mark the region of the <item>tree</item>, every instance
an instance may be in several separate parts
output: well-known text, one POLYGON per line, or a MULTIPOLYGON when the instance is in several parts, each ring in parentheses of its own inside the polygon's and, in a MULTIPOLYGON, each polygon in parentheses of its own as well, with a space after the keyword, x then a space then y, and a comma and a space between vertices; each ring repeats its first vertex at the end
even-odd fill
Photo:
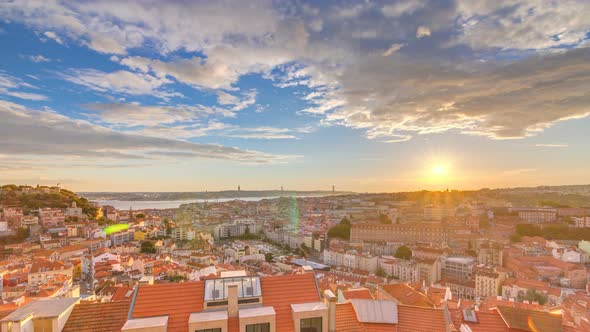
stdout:
POLYGON ((136 214, 136 218, 139 219, 145 219, 145 214, 141 213, 137 213, 139 214, 136 214))
POLYGON ((172 226, 170 220, 167 218, 166 217, 163 221, 164 224, 166 228, 166 233, 167 235, 171 235, 172 230, 172 226))
POLYGON ((308 248, 305 243, 303 243, 300 245, 301 251, 301 255, 305 258, 309 257, 308 256, 308 248))
POLYGON ((385 214, 380 214, 379 216, 379 220, 381 224, 392 224, 392 220, 385 214))
POLYGON ((153 242, 149 241, 145 241, 141 242, 141 253, 156 253, 156 250, 154 245, 153 242))
POLYGON ((410 248, 406 246, 401 246, 399 247, 398 247, 394 256, 401 259, 408 260, 412 257, 412 252, 410 248))
POLYGON ((351 223, 349 219, 345 218, 340 221, 340 223, 331 228, 328 232, 328 237, 332 238, 334 237, 343 239, 348 240, 350 239, 350 235, 351 223))
POLYGON ((544 294, 539 292, 534 288, 530 289, 528 289, 525 296, 524 295, 524 300, 527 300, 531 302, 537 302, 541 305, 544 305, 548 300, 547 295, 544 294))
POLYGON ((511 243, 517 243, 522 241, 522 239, 521 235, 517 233, 514 233, 510 235, 509 239, 511 243))
POLYGON ((274 257, 273 258, 273 254, 269 252, 270 253, 265 253, 265 261, 269 263, 271 263, 272 262, 274 257))
POLYGON ((387 277, 387 274, 385 270, 380 266, 378 266, 375 272, 375 275, 379 277, 387 277))

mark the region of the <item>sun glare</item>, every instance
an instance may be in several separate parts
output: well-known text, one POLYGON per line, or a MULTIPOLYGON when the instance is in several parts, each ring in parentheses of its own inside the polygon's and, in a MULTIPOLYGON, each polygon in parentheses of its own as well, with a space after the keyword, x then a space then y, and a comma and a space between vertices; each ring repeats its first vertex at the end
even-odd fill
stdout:
POLYGON ((448 170, 447 169, 446 165, 440 164, 436 164, 432 166, 431 171, 432 175, 439 177, 445 176, 446 175, 448 170))

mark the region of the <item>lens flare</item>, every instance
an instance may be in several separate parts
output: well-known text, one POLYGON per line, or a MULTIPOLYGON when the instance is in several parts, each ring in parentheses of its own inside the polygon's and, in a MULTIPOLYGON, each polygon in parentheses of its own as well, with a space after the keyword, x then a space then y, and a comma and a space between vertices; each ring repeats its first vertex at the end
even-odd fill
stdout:
POLYGON ((108 235, 118 232, 126 230, 130 227, 129 226, 128 224, 112 224, 114 225, 107 226, 104 230, 105 234, 108 235))
POLYGON ((291 198, 291 208, 290 206, 291 222, 293 227, 296 233, 298 233, 299 229, 299 211, 298 206, 297 199, 294 195, 291 198))

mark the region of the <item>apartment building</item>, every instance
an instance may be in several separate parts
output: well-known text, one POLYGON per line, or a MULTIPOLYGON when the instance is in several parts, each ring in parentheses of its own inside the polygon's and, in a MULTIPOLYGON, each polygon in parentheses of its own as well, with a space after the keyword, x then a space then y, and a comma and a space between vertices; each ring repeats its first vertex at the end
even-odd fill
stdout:
POLYGON ((442 264, 442 274, 443 278, 448 278, 460 280, 467 280, 471 278, 472 274, 472 268, 476 262, 474 258, 465 256, 450 256, 443 259, 442 264))
POLYGON ((53 208, 40 208, 38 211, 39 215, 39 219, 41 224, 46 227, 57 227, 63 225, 65 220, 65 215, 61 209, 53 208))
POLYGON ((245 221, 247 220, 239 221, 236 220, 232 223, 228 223, 222 224, 215 226, 214 231, 214 235, 215 239, 221 239, 231 237, 235 237, 243 235, 247 233, 251 233, 253 234, 258 232, 261 228, 253 221, 245 221))
POLYGON ((47 259, 41 258, 36 258, 33 262, 30 270, 28 274, 28 281, 29 285, 35 285, 46 282, 48 279, 53 277, 59 274, 69 276, 67 277, 72 277, 73 271, 73 266, 69 266, 60 261, 52 261, 47 259))
POLYGON ((555 222, 557 218, 557 209, 553 208, 510 208, 509 212, 513 213, 517 213, 519 218, 524 221, 528 223, 540 224, 541 223, 548 223, 555 222))
POLYGON ((423 208, 423 214, 424 220, 434 221, 438 221, 445 220, 450 218, 455 217, 456 212, 456 208, 453 206, 444 206, 428 205, 423 208))
POLYGON ((470 231, 464 227, 446 226, 440 224, 426 223, 421 223, 417 224, 352 224, 350 242, 377 241, 389 242, 410 243, 420 242, 429 243, 434 243, 439 244, 448 242, 449 236, 456 233, 470 231))
POLYGON ((507 277, 507 271, 501 267, 497 268, 486 266, 478 265, 473 268, 473 273, 475 277, 475 294, 476 298, 486 298, 492 296, 497 296, 501 294, 502 290, 502 285, 504 281, 507 277))

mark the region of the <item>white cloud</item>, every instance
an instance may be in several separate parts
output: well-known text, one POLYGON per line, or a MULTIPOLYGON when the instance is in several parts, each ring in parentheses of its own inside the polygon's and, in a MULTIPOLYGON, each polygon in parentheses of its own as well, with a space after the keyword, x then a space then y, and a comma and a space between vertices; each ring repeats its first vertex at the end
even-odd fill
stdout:
POLYGON ((27 92, 21 89, 36 89, 33 85, 29 84, 18 78, 11 76, 0 71, 0 94, 15 97, 21 99, 37 101, 48 100, 47 96, 35 93, 27 92))
POLYGON ((536 147, 556 148, 564 148, 570 146, 567 144, 535 144, 536 147))
POLYGON ((398 141, 420 134, 454 131, 493 138, 518 138, 533 135, 559 121, 587 116, 588 112, 588 50, 582 40, 590 30, 590 2, 583 0, 566 0, 546 3, 532 0, 439 2, 435 1, 398 1, 379 8, 372 2, 353 2, 339 8, 314 8, 307 4, 259 1, 172 2, 143 3, 133 2, 43 2, 35 3, 11 2, 0 8, 0 17, 25 24, 45 33, 46 38, 58 38, 87 46, 100 52, 129 55, 112 58, 131 70, 106 73, 88 70, 74 70, 66 75, 67 79, 100 92, 119 92, 132 95, 155 94, 168 99, 172 93, 161 89, 175 81, 218 94, 219 100, 237 110, 254 101, 240 96, 238 82, 245 75, 255 73, 272 79, 276 87, 308 88, 302 95, 309 104, 299 113, 313 116, 323 125, 342 125, 365 130, 369 138, 398 141), (142 46, 159 54, 157 59, 135 56, 134 49, 142 46), (562 49, 558 54, 549 54, 546 49, 564 44, 581 50, 562 49), (499 52, 514 52, 509 58, 496 58, 499 52), (405 46, 403 54, 399 53, 398 43, 405 46), (186 58, 175 57, 177 53, 190 55, 186 58))
POLYGON ((340 98, 342 105, 327 112, 321 108, 327 122, 366 130, 369 138, 385 138, 396 135, 415 135, 444 132, 452 130, 467 134, 480 135, 496 139, 520 138, 534 135, 558 121, 582 118, 590 115, 590 96, 585 92, 590 90, 590 49, 577 49, 562 53, 535 57, 505 65, 464 70, 446 66, 425 64, 404 58, 394 64, 381 56, 363 60, 352 66, 338 78, 343 86, 334 92, 335 98, 340 98))
POLYGON ((40 156, 58 156, 85 157, 88 162, 92 160, 97 162, 105 159, 113 159, 132 160, 158 158, 197 158, 214 159, 256 164, 265 163, 287 162, 296 156, 278 155, 211 144, 201 144, 167 138, 155 137, 126 133, 94 125, 86 121, 74 120, 60 114, 29 109, 21 105, 0 100, 0 141, 0 154, 19 156, 35 155, 40 156))
POLYGON ((400 50, 403 46, 403 44, 400 44, 394 43, 385 51, 384 51, 382 55, 386 57, 391 55, 400 50))
POLYGON ((425 26, 419 26, 417 29, 416 33, 416 37, 418 38, 427 37, 431 35, 431 32, 429 28, 425 26))
POLYGON ((55 32, 51 31, 47 31, 43 33, 44 36, 51 39, 55 41, 59 44, 64 44, 62 40, 55 32))
POLYGON ((223 91, 218 91, 217 94, 218 99, 218 103, 222 105, 228 105, 232 106, 232 111, 238 111, 246 108, 252 105, 256 102, 257 90, 251 90, 247 92, 242 93, 240 97, 227 93, 223 91))
POLYGON ((50 59, 40 54, 36 55, 32 55, 28 56, 29 60, 36 63, 48 62, 51 61, 50 59))
POLYGON ((191 106, 187 105, 169 106, 149 106, 134 104, 110 103, 102 104, 97 103, 84 105, 85 108, 97 112, 88 114, 91 119, 97 120, 103 123, 129 127, 140 126, 157 126, 157 125, 196 121, 211 115, 233 116, 233 113, 225 109, 200 105, 191 106))
POLYGON ((118 93, 133 95, 154 95, 164 99, 176 96, 182 96, 178 93, 172 93, 158 89, 165 84, 170 83, 169 79, 153 76, 148 74, 131 72, 122 70, 109 73, 100 71, 93 69, 73 69, 68 72, 60 74, 62 78, 73 83, 87 87, 93 90, 101 92, 118 93))
POLYGON ((544 49, 561 45, 575 45, 583 41, 590 30, 588 18, 590 14, 590 2, 585 0, 536 1, 530 0, 488 1, 484 0, 467 0, 458 2, 458 10, 462 32, 456 42, 465 43, 475 48, 482 49, 493 48, 526 50, 533 49, 544 49))
POLYGON ((402 0, 394 3, 383 6, 382 11, 385 16, 392 17, 398 17, 404 15, 411 15, 416 11, 422 8, 426 5, 426 1, 422 0, 402 0))

